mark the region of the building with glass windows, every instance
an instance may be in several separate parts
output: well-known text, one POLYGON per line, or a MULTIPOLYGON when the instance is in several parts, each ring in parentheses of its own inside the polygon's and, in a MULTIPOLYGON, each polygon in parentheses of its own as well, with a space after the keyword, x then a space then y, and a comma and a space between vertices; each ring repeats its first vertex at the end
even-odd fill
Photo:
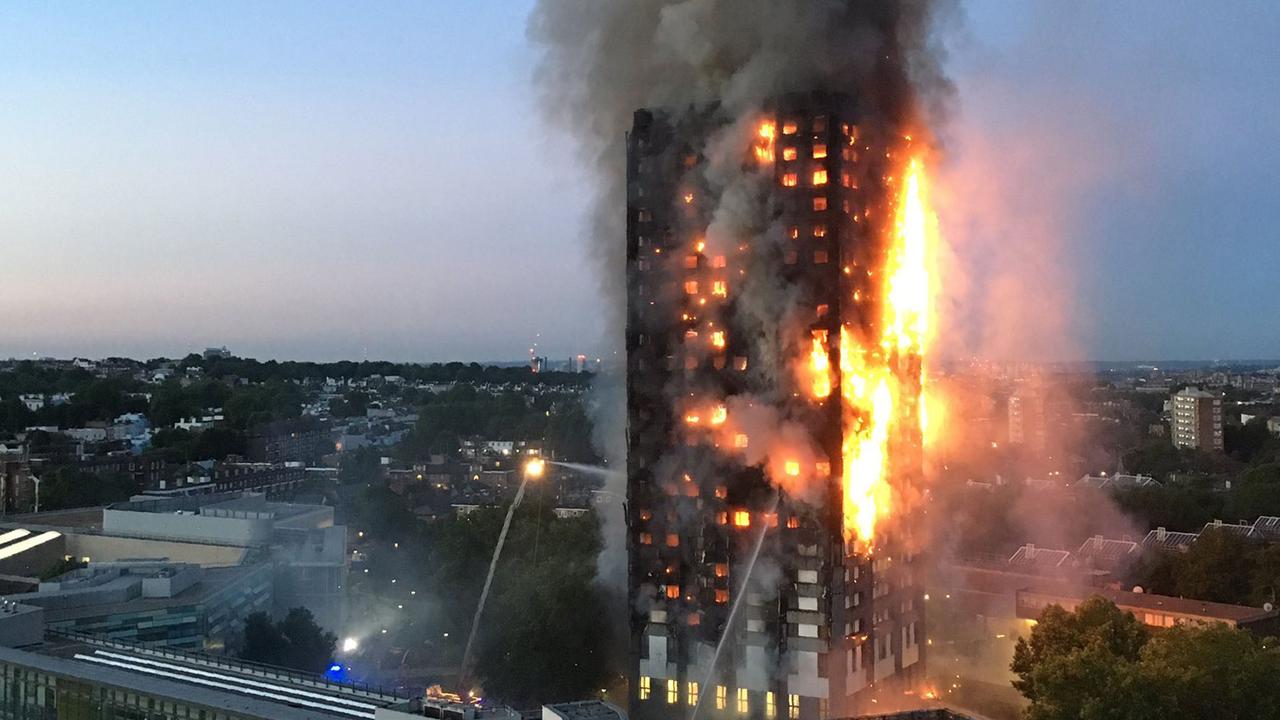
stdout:
MULTIPOLYGON (((861 105, 850 95, 816 92, 781 95, 760 108, 752 143, 740 163, 749 169, 727 184, 722 176, 739 162, 715 156, 727 137, 740 138, 743 132, 710 109, 638 110, 627 140, 627 483, 631 717, 645 720, 689 717, 813 720, 857 714, 873 706, 875 692, 903 693, 924 672, 923 570, 917 521, 905 512, 876 536, 875 555, 847 540, 842 494, 846 412, 839 393, 847 368, 863 356, 843 347, 846 329, 870 327, 879 289, 870 271, 884 251, 867 218, 882 212, 884 161, 860 135, 861 105)), ((922 469, 919 431, 894 438, 885 470, 904 488, 916 485, 922 469)), ((905 386, 920 382, 919 363, 897 362, 905 386)), ((919 417, 903 417, 903 427, 920 427, 919 417)))

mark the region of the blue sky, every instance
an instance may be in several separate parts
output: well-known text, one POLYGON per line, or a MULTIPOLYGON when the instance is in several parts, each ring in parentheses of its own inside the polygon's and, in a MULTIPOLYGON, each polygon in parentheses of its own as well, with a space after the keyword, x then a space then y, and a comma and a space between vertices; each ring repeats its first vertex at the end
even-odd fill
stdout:
MULTIPOLYGON (((0 355, 177 355, 215 343, 249 355, 286 358, 499 359, 520 357, 535 337, 553 357, 594 351, 600 334, 597 283, 582 247, 587 179, 564 138, 539 120, 529 80, 534 55, 523 34, 530 0, 474 0, 468 3, 9 3, 0 12, 0 355)), ((984 2, 965 3, 966 23, 952 34, 951 70, 958 88, 954 117, 945 132, 960 178, 987 177, 988 197, 1006 216, 970 217, 956 244, 978 287, 987 264, 1016 271, 996 250, 1006 235, 1051 261, 1061 329, 1082 355, 1108 359, 1280 357, 1280 323, 1275 303, 1280 251, 1272 217, 1280 203, 1279 9, 1267 3, 984 2)))

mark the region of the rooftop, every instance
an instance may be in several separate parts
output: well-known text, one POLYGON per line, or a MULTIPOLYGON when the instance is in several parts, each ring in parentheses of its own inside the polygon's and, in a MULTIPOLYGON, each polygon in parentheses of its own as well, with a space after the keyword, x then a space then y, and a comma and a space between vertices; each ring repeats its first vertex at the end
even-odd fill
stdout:
POLYGON ((1087 558, 1108 563, 1118 562, 1140 551, 1140 545, 1136 542, 1129 540, 1122 540, 1108 539, 1100 535, 1096 535, 1084 541, 1075 554, 1082 558, 1087 558))
POLYGON ((1260 539, 1254 531, 1253 524, 1244 522, 1238 523, 1225 523, 1216 519, 1205 525, 1200 534, 1202 535, 1206 532, 1226 532, 1247 539, 1260 539))
POLYGON ((1204 391, 1195 386, 1189 386, 1176 393, 1174 397, 1197 398, 1202 398, 1211 399, 1221 397, 1211 392, 1204 391))
POLYGON ((328 720, 334 718, 374 718, 376 709, 401 704, 403 699, 371 689, 331 682, 320 678, 221 657, 146 648, 79 635, 51 633, 44 644, 23 650, 0 648, 0 663, 35 669, 62 678, 73 679, 193 704, 243 717, 288 720, 328 720))
POLYGON ((1203 601, 1152 594, 1088 587, 1067 588, 1060 586, 1052 588, 1033 587, 1019 592, 1020 598, 1023 594, 1036 595, 1050 599, 1059 598, 1079 601, 1096 595, 1111 601, 1122 609, 1156 611, 1203 619, 1217 620, 1237 624, 1248 623, 1280 615, 1276 610, 1268 611, 1260 608, 1203 601))
POLYGON ((543 706, 543 720, 551 720, 558 718, 565 720, 625 720, 626 714, 616 706, 602 701, 594 700, 571 702, 552 704, 543 706))
POLYGON ((1150 531, 1144 539, 1142 545, 1147 548, 1157 547, 1167 549, 1184 549, 1190 546, 1199 537, 1198 533, 1179 532, 1167 531, 1164 527, 1160 527, 1155 530, 1150 531))
POLYGON ((204 601, 256 572, 267 572, 268 565, 264 563, 222 567, 199 568, 191 565, 149 563, 130 567, 126 564, 99 567, 93 566, 56 578, 62 583, 42 583, 39 592, 11 596, 17 602, 44 607, 46 622, 59 622, 107 614, 140 613, 165 608, 190 606, 204 601), (177 574, 174 570, 195 576, 165 588, 173 590, 170 595, 154 592, 142 582, 147 579, 170 578, 177 574))
POLYGON ((1041 548, 1029 543, 1020 547, 1009 560, 1010 565, 1027 565, 1044 569, 1059 568, 1070 558, 1070 552, 1065 550, 1041 548))

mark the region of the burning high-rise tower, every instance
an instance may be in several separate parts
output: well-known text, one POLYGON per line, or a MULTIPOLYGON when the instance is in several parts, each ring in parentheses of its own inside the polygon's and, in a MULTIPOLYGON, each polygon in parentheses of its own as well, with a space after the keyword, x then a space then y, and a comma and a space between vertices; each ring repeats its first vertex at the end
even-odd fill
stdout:
POLYGON ((545 50, 537 72, 546 112, 572 133, 597 175, 593 232, 602 269, 605 306, 626 329, 626 458, 607 396, 597 417, 611 460, 627 467, 626 533, 606 515, 601 571, 611 584, 624 535, 631 636, 629 685, 634 716, 808 718, 854 713, 877 693, 901 698, 922 671, 925 642, 920 571, 925 354, 934 286, 924 178, 931 104, 918 91, 945 89, 932 36, 935 0, 538 0, 529 31, 545 50), (625 246, 625 294, 618 280, 625 246), (619 171, 626 136, 626 173, 619 171))
POLYGON ((919 160, 912 156, 910 138, 859 125, 864 111, 853 96, 816 92, 774 97, 735 122, 725 122, 714 109, 636 112, 628 141, 627 188, 628 518, 629 590, 633 603, 631 685, 633 713, 639 717, 685 717, 695 713, 804 720, 854 712, 886 685, 900 696, 922 672, 924 640, 918 516, 923 433, 922 352, 928 325, 928 231, 919 160))

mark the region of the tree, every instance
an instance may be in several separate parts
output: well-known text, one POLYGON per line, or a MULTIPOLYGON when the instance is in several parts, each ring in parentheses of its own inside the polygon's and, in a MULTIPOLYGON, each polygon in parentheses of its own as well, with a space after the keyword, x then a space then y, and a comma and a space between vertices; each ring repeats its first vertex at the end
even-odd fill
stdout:
POLYGON ((310 611, 300 606, 290 610, 284 619, 273 623, 269 615, 262 612, 253 613, 246 619, 240 653, 242 659, 291 669, 306 673, 321 674, 332 660, 336 644, 336 636, 317 625, 310 611))
POLYGON ((1242 462, 1248 463, 1256 461, 1271 462, 1275 461, 1276 445, 1275 440, 1267 428, 1268 417, 1259 416, 1242 425, 1227 425, 1224 429, 1224 451, 1242 462))
POLYGON ((1143 650, 1137 680, 1147 687, 1158 690, 1147 697, 1149 715, 1158 718, 1224 718, 1239 719, 1280 717, 1280 685, 1274 681, 1280 671, 1280 657, 1274 649, 1269 650, 1246 632, 1220 624, 1204 626, 1177 626, 1156 636, 1143 650))
POLYGON ((380 484, 384 478, 379 451, 374 448, 361 448, 354 451, 344 453, 340 460, 338 477, 341 484, 347 485, 362 484, 380 484))
POLYGON ((333 657, 336 645, 336 636, 320 627, 315 621, 311 612, 305 608, 297 607, 290 610, 284 619, 278 623, 277 627, 284 639, 286 649, 283 666, 320 675, 327 668, 333 657))
POLYGON ((599 588, 593 582, 594 570, 550 560, 507 578, 485 613, 491 621, 484 626, 476 652, 476 672, 486 694, 518 706, 581 699, 608 682, 607 648, 604 643, 611 635, 604 622, 606 614, 599 588))
POLYGON ((369 395, 361 391, 350 391, 343 398, 330 400, 330 414, 335 418, 360 417, 365 417, 370 400, 369 395))
POLYGON ((1025 694, 1034 692, 1035 686, 1028 674, 1048 658, 1067 655, 1088 647, 1095 646, 1107 654, 1126 661, 1134 661, 1149 638, 1149 631, 1129 613, 1120 611, 1113 603, 1096 595, 1082 602, 1073 613, 1053 604, 1044 610, 1029 639, 1020 638, 1017 643, 1011 668, 1021 678, 1013 685, 1025 694))
POLYGON ((39 580, 44 581, 51 580, 74 570, 86 567, 86 563, 82 561, 68 556, 56 562, 39 575, 39 580))
POLYGON ((1260 606, 1265 603, 1280 604, 1280 545, 1271 545, 1256 552, 1253 557, 1252 591, 1251 596, 1254 604, 1260 606))
POLYGON ((43 474, 40 489, 40 504, 42 510, 51 510, 102 506, 127 499, 141 490, 137 480, 127 473, 115 472, 96 474, 80 470, 73 466, 61 466, 43 474))
POLYGON ((232 427, 243 430, 257 425, 275 420, 297 418, 301 413, 301 405, 304 399, 301 389, 292 382, 271 380, 262 384, 237 387, 227 399, 223 406, 226 420, 232 427))
POLYGON ((374 486, 365 489, 359 497, 357 508, 357 515, 361 528, 367 528, 366 534, 372 539, 397 542, 408 537, 413 532, 418 520, 407 504, 408 500, 385 486, 374 486))
POLYGON ((35 416, 22 401, 15 397, 8 397, 0 401, 0 432, 7 433, 12 433, 20 431, 34 423, 35 416))
POLYGON ((284 637, 266 612, 256 612, 247 616, 243 630, 243 640, 241 644, 240 657, 245 660, 278 666, 282 666, 284 637))
POLYGON ((1239 604, 1247 601, 1251 588, 1252 573, 1249 544, 1238 536, 1226 531, 1209 529, 1202 533, 1198 539, 1176 563, 1174 572, 1177 595, 1210 601, 1239 604))
POLYGON ((1280 668, 1280 656, 1247 633, 1222 624, 1183 626, 1151 632, 1106 599, 1095 597, 1083 602, 1074 613, 1053 605, 1044 611, 1029 640, 1019 639, 1011 668, 1019 678, 1013 684, 1031 702, 1025 713, 1028 720, 1153 720, 1171 718, 1194 720, 1276 717, 1280 709, 1280 686, 1273 681, 1280 668))

